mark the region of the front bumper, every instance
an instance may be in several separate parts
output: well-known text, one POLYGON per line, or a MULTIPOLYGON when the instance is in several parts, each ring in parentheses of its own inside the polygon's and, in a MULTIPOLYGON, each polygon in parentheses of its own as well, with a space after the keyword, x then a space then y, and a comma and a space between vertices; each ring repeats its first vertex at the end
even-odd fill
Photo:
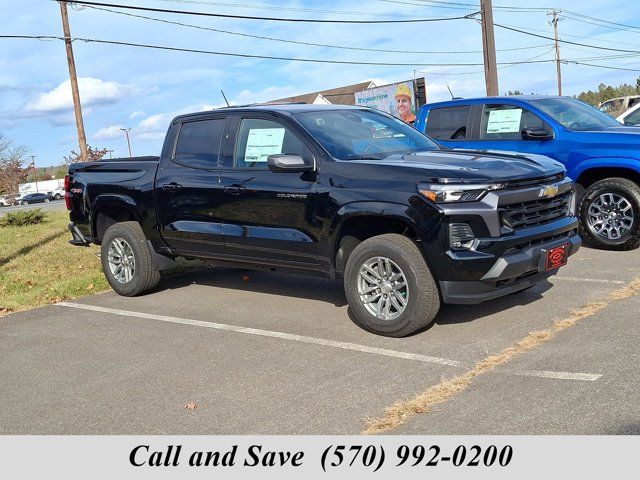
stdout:
MULTIPOLYGON (((467 281, 447 280, 439 282, 442 298, 445 303, 464 304, 476 304, 488 300, 493 299, 528 288, 557 273, 558 269, 546 271, 546 252, 550 249, 568 243, 568 257, 579 251, 582 241, 577 233, 570 236, 564 236, 534 244, 497 258, 489 270, 478 280, 467 281)), ((464 263, 464 260, 460 259, 456 263, 464 263)))

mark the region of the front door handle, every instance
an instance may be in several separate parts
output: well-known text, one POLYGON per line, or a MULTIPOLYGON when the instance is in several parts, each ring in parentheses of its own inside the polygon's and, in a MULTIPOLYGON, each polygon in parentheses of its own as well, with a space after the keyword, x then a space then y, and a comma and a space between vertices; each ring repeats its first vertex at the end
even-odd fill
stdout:
POLYGON ((182 187, 183 186, 177 183, 173 182, 171 183, 162 185, 162 189, 169 192, 175 192, 179 191, 182 187))
POLYGON ((231 186, 226 186, 222 189, 227 193, 229 193, 233 195, 237 195, 245 191, 246 191, 246 187, 239 185, 229 185, 231 186))

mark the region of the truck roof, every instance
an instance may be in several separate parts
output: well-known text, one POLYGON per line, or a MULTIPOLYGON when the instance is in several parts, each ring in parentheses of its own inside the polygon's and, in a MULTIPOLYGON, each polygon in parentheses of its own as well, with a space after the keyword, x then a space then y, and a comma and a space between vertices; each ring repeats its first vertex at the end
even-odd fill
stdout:
POLYGON ((450 100, 446 100, 438 102, 434 102, 425 104, 425 107, 429 108, 434 105, 464 103, 474 103, 490 101, 494 100, 498 102, 500 101, 517 100, 526 101, 550 98, 564 98, 556 95, 511 95, 507 96, 492 96, 484 97, 462 98, 457 98, 450 100))
POLYGON ((225 107, 206 111, 183 114, 175 117, 174 121, 187 117, 191 118, 193 117, 209 115, 213 112, 245 112, 249 111, 264 112, 275 112, 289 114, 304 112, 321 111, 359 109, 367 109, 368 107, 344 105, 323 105, 295 103, 283 103, 281 104, 259 104, 225 107))

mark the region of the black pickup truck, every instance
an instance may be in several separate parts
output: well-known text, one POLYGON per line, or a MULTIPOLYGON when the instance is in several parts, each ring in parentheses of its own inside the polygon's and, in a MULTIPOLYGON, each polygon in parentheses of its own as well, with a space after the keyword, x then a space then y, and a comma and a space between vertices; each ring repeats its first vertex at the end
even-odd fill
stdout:
POLYGON ((176 117, 169 127, 160 157, 140 157, 71 164, 65 186, 73 245, 99 244, 105 277, 116 292, 130 297, 152 290, 160 280, 159 271, 171 266, 177 256, 205 259, 215 264, 343 278, 352 317, 365 329, 385 336, 406 336, 431 324, 442 302, 474 304, 525 289, 554 274, 581 245, 574 214, 572 185, 562 165, 543 156, 444 150, 426 136, 389 115, 366 108, 288 104, 226 108, 176 117))

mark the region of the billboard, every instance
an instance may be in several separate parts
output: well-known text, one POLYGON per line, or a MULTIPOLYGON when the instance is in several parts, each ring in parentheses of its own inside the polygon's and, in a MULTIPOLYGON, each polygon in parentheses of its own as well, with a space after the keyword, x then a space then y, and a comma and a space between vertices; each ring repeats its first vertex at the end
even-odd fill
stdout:
MULTIPOLYGON (((388 113, 408 123, 413 124, 416 118, 416 112, 419 105, 417 92, 415 87, 418 82, 412 80, 369 89, 355 93, 355 104, 358 106, 365 106, 377 109, 388 113)), ((426 103, 426 92, 423 101, 420 103, 426 103)), ((418 79, 422 80, 421 84, 424 85, 424 79, 418 79)))

